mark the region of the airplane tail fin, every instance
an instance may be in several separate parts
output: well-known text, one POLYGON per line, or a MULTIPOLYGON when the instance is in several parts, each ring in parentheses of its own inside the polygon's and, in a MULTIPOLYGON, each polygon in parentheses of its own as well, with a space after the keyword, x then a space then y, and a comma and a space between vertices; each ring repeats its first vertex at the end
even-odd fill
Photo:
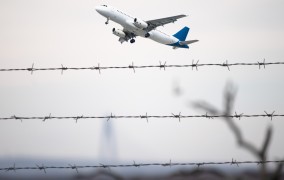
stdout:
POLYGON ((184 27, 184 28, 180 30, 180 31, 173 35, 175 37, 181 41, 185 41, 186 38, 188 34, 189 30, 189 28, 188 27, 184 27))

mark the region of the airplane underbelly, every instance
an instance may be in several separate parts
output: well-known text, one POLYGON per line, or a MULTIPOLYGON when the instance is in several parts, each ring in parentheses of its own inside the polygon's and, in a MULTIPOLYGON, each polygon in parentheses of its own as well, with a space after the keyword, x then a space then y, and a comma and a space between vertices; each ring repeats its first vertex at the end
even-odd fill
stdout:
MULTIPOLYGON (((150 36, 148 38, 159 43, 164 44, 173 44, 177 42, 179 40, 172 36, 170 36, 166 34, 156 30, 153 30, 149 32, 150 36)), ((145 38, 145 34, 148 33, 144 30, 136 27, 132 22, 128 21, 124 21, 124 22, 120 24, 128 31, 133 33, 138 36, 145 38)))
POLYGON ((159 43, 164 44, 172 44, 177 42, 177 41, 174 37, 170 36, 158 31, 154 30, 150 32, 149 31, 150 36, 149 38, 159 43))

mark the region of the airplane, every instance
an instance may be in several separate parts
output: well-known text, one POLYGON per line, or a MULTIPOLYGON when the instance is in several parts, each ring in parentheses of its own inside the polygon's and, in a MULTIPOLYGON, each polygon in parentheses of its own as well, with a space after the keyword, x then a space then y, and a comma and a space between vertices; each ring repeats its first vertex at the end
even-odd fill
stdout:
POLYGON ((96 11, 103 16, 107 18, 105 25, 109 24, 109 19, 121 25, 123 28, 122 30, 115 28, 112 29, 113 34, 119 37, 119 41, 121 44, 126 41, 130 40, 130 43, 134 43, 136 36, 145 37, 162 44, 171 46, 175 49, 180 48, 189 48, 188 44, 194 43, 199 41, 197 40, 192 40, 186 41, 186 38, 189 31, 189 27, 185 27, 173 35, 168 35, 156 29, 157 27, 167 25, 165 24, 173 23, 181 18, 186 17, 186 15, 180 15, 153 20, 145 21, 141 19, 133 17, 113 7, 106 5, 95 6, 96 11))

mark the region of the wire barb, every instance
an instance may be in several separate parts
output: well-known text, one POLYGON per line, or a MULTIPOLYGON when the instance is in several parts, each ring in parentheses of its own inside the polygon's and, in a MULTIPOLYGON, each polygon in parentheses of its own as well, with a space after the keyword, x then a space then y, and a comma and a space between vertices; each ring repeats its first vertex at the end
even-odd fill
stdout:
POLYGON ((15 115, 14 115, 10 117, 12 118, 10 119, 19 120, 22 122, 24 121, 19 117, 18 117, 15 115))
POLYGON ((243 115, 243 113, 239 114, 238 115, 236 111, 235 114, 234 118, 235 116, 235 118, 239 118, 240 121, 241 119, 241 118, 243 115))
POLYGON ((237 160, 234 160, 232 157, 231 165, 232 165, 236 164, 238 168, 239 166, 237 160))
POLYGON ((165 72, 166 68, 166 60, 164 64, 161 63, 161 62, 160 60, 160 65, 159 64, 160 70, 163 68, 165 72))
POLYGON ((98 70, 100 75, 101 73, 101 68, 99 62, 97 67, 95 66, 91 69, 94 70, 98 70))
POLYGON ((214 119, 213 116, 208 116, 208 113, 206 111, 206 115, 205 113, 204 117, 210 119, 214 119))
POLYGON ((223 63, 222 66, 227 67, 230 72, 230 67, 229 69, 230 64, 228 64, 228 60, 225 60, 227 61, 223 63))
POLYGON ((43 170, 46 175, 46 168, 42 163, 42 166, 40 166, 36 164, 36 165, 39 170, 43 170))
POLYGON ((51 119, 51 114, 50 112, 49 116, 44 117, 43 122, 44 122, 49 119, 51 119))
POLYGON ((63 66, 61 63, 61 75, 63 75, 63 71, 68 70, 68 68, 63 66))
POLYGON ((177 115, 176 115, 172 113, 173 117, 174 118, 178 118, 180 123, 181 121, 181 116, 182 118, 181 113, 181 112, 177 115))
POLYGON ((271 122, 274 115, 275 111, 274 111, 270 114, 265 111, 264 112, 266 113, 267 117, 270 117, 271 118, 271 122))
POLYGON ((133 160, 134 164, 133 162, 133 167, 140 167, 141 165, 140 164, 136 164, 135 160, 134 162, 133 160))
POLYGON ((263 65, 265 70, 265 63, 266 65, 265 61, 265 57, 262 63, 260 62, 258 62, 259 68, 260 70, 261 68, 262 64, 263 65))
POLYGON ((172 165, 171 158, 169 162, 170 163, 165 163, 161 165, 164 166, 170 166, 170 169, 172 165))
POLYGON ((148 117, 147 112, 145 116, 141 115, 140 114, 141 119, 146 119, 148 124, 148 117))
POLYGON ((31 71, 31 76, 33 73, 33 71, 35 71, 34 67, 34 63, 33 63, 31 68, 27 68, 28 71, 31 71))
POLYGON ((15 162, 12 167, 4 168, 6 172, 11 171, 17 172, 16 171, 16 167, 15 162))
POLYGON ((69 167, 70 165, 71 169, 75 169, 78 175, 79 172, 77 167, 74 163, 74 165, 69 164, 69 167))
POLYGON ((82 116, 78 116, 74 118, 75 122, 77 123, 79 119, 80 119, 84 118, 83 114, 82 116))
POLYGON ((108 168, 106 169, 110 170, 110 166, 106 165, 100 163, 100 167, 104 168, 108 168))
POLYGON ((201 166, 205 165, 205 163, 196 163, 197 167, 199 168, 201 166))
POLYGON ((194 65, 194 60, 192 60, 192 71, 195 66, 196 70, 197 72, 198 70, 198 65, 199 59, 194 65))
POLYGON ((111 113, 112 114, 108 117, 107 121, 110 121, 108 120, 112 119, 117 117, 111 113))
POLYGON ((133 64, 128 66, 131 70, 132 68, 135 74, 135 67, 133 62, 131 63, 133 64))

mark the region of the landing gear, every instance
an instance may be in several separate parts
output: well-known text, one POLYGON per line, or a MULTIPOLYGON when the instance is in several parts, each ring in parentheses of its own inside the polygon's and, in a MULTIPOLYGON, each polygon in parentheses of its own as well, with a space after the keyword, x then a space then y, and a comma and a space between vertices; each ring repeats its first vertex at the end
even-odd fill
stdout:
POLYGON ((135 43, 135 39, 131 39, 130 42, 131 43, 135 43))
POLYGON ((105 22, 106 26, 109 22, 109 18, 106 19, 108 20, 105 22))

